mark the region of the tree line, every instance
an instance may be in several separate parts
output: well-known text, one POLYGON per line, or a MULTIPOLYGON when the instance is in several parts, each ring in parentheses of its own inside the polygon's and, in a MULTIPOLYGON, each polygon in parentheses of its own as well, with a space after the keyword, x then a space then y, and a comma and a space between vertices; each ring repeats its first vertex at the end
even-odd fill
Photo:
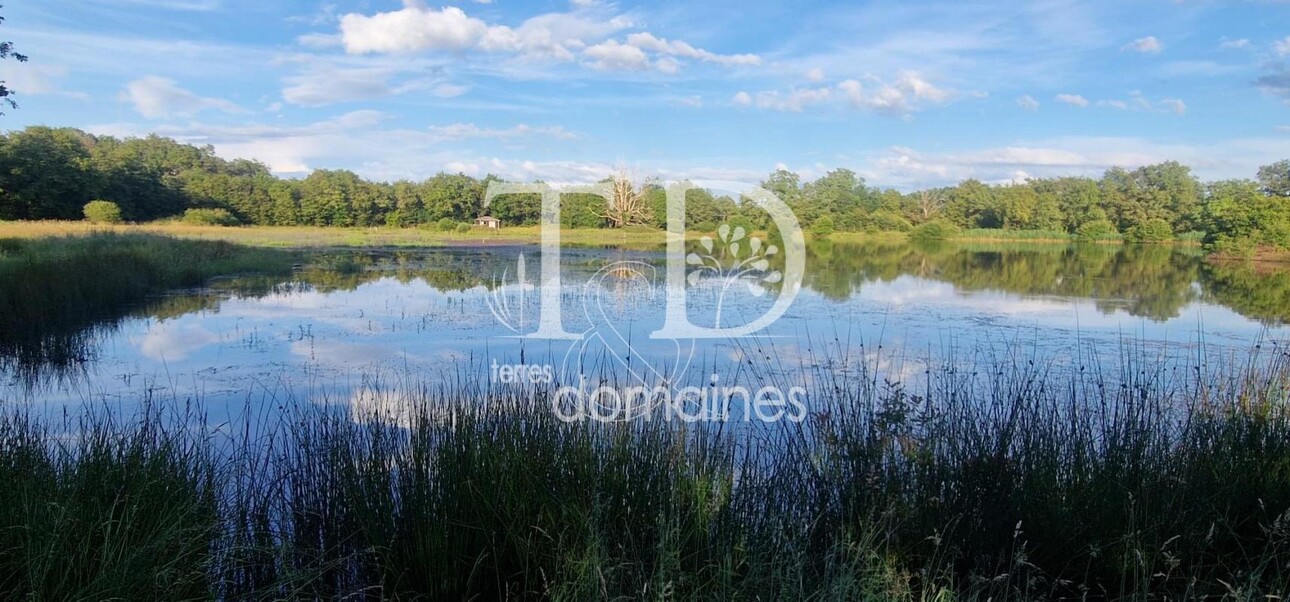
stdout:
MULTIPOLYGON (((455 226, 479 216, 487 184, 498 177, 441 173, 422 181, 372 182, 346 170, 316 170, 303 179, 278 178, 260 161, 219 158, 211 146, 194 146, 157 136, 124 139, 94 135, 72 128, 31 127, 0 136, 0 220, 82 219, 91 200, 114 203, 122 219, 139 222, 178 217, 189 211, 221 212, 231 223, 324 226, 455 226)), ((1188 167, 1173 161, 1131 169, 1111 168, 1101 178, 1069 177, 1034 179, 1015 184, 993 185, 970 179, 953 186, 906 193, 870 186, 853 171, 838 168, 808 183, 786 169, 773 172, 761 185, 789 203, 805 227, 822 236, 834 231, 910 231, 917 228, 1000 229, 1096 239, 1119 238, 1151 242, 1189 235, 1230 251, 1262 245, 1290 248, 1290 160, 1259 168, 1256 180, 1199 181, 1188 167)), ((616 199, 629 210, 616 212, 602 198, 591 195, 564 195, 560 220, 567 227, 594 228, 638 225, 660 227, 665 223, 665 192, 652 181, 622 186, 622 175, 610 175, 616 199)), ((710 229, 721 223, 745 224, 758 229, 772 226, 763 212, 733 198, 693 189, 687 199, 687 221, 693 229, 710 229)), ((509 225, 534 224, 541 214, 538 195, 509 195, 496 198, 487 211, 509 225)))
POLYGON ((952 229, 995 229, 1040 233, 1096 240, 1118 238, 1144 242, 1165 241, 1181 236, 1203 240, 1217 248, 1235 251, 1255 244, 1290 249, 1290 161, 1282 161, 1259 168, 1256 180, 1230 180, 1202 183, 1185 164, 1169 161, 1130 170, 1118 167, 1107 170, 1100 179, 1085 177, 1043 178, 993 186, 971 178, 951 187, 922 190, 907 194, 870 187, 851 170, 834 170, 812 182, 802 183, 796 173, 780 170, 773 174, 761 185, 786 200, 807 227, 824 233, 833 229, 852 231, 909 231, 934 225, 952 229))

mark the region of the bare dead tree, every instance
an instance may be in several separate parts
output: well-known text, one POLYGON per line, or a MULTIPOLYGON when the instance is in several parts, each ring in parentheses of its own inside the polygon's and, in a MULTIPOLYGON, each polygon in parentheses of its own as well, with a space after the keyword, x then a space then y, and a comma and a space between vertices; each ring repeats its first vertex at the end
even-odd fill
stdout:
POLYGON ((924 221, 936 216, 944 207, 945 203, 943 195, 938 191, 923 190, 919 194, 918 203, 921 214, 924 221))
POLYGON ((611 227, 616 228, 647 223, 650 216, 650 209, 647 205, 643 187, 639 188, 634 184, 633 179, 625 168, 620 167, 611 182, 611 197, 608 201, 606 211, 596 215, 608 221, 611 227))

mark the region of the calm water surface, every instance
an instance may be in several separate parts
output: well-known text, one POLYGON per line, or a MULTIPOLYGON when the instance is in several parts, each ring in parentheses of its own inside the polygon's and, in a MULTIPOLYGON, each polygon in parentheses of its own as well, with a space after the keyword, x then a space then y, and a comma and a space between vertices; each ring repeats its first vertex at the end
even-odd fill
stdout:
MULTIPOLYGON (((162 298, 81 336, 70 366, 10 366, 0 394, 6 400, 39 402, 49 408, 90 403, 127 408, 146 396, 175 403, 197 400, 217 414, 275 398, 343 403, 364 398, 364 391, 424 384, 485 381, 493 364, 548 364, 577 372, 633 374, 647 380, 702 381, 715 373, 737 382, 750 365, 791 375, 846 361, 864 361, 894 380, 915 379, 931 365, 1005 357, 1035 357, 1058 369, 1095 358, 1114 364, 1126 349, 1151 361, 1189 363, 1202 356, 1240 358, 1253 346, 1287 339, 1283 321, 1290 316, 1290 279, 1283 273, 1206 265, 1195 251, 1169 248, 870 244, 826 244, 810 246, 805 282, 789 312, 758 339, 691 341, 650 340, 662 320, 664 253, 607 249, 565 249, 563 257, 561 300, 567 330, 592 334, 578 343, 523 340, 508 326, 530 330, 537 314, 538 249, 530 247, 449 248, 408 251, 330 251, 288 279, 236 278, 162 298), (529 287, 516 283, 521 254, 529 287)), ((752 278, 723 289, 719 281, 701 281, 691 290, 693 322, 712 326, 720 306, 722 326, 743 323, 761 314, 782 290, 765 279, 752 278)))

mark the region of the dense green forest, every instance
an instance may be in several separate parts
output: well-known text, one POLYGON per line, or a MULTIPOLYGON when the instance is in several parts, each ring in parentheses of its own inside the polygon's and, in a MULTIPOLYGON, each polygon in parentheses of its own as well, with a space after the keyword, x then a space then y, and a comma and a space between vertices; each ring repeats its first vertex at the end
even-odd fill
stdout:
MULTIPOLYGON (((102 200, 115 204, 121 220, 147 221, 184 216, 212 222, 272 225, 454 227, 477 216, 491 175, 481 179, 443 172, 423 181, 371 182, 345 170, 318 170, 300 180, 276 178, 262 162, 218 158, 210 146, 198 147, 155 136, 122 140, 69 128, 30 127, 0 137, 0 220, 83 219, 88 202, 102 200)), ((1169 162, 1129 169, 1111 168, 1101 178, 1069 177, 1030 180, 1020 184, 992 185, 969 179, 953 187, 905 193, 870 186, 849 169, 837 169, 809 183, 783 169, 770 175, 762 185, 788 202, 808 229, 821 236, 834 231, 906 231, 937 238, 968 229, 1000 229, 1033 233, 1035 238, 1054 236, 1099 240, 1162 241, 1181 237, 1205 241, 1220 250, 1244 254, 1261 245, 1290 249, 1290 160, 1259 168, 1256 179, 1201 183, 1185 165, 1169 162)), ((730 198, 695 189, 688 200, 687 221, 698 230, 726 221, 767 228, 765 215, 730 198)), ((589 228, 622 225, 597 196, 566 195, 561 209, 564 226, 589 228)), ((536 223, 540 201, 534 194, 499 197, 488 211, 510 225, 536 223)), ((664 195, 662 188, 645 182, 637 191, 643 209, 627 221, 662 227, 664 195)), ((110 221, 117 215, 101 204, 91 209, 94 215, 110 221)))

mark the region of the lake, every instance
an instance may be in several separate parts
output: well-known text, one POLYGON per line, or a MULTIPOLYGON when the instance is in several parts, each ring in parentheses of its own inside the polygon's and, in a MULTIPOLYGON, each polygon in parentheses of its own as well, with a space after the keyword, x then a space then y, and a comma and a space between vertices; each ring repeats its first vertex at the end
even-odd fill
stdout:
MULTIPOLYGON (((176 403, 198 400, 216 417, 272 400, 365 404, 390 402, 388 391, 443 384, 509 384, 545 373, 567 383, 576 375, 638 383, 742 384, 778 379, 800 380, 862 364, 886 380, 916 385, 920 375, 935 367, 1039 361, 1048 371, 1094 367, 1115 371, 1126 356, 1156 368, 1243 361, 1253 346, 1285 341, 1290 310, 1290 277, 1282 273, 1207 264, 1196 248, 1157 246, 853 243, 823 241, 808 245, 804 283, 786 314, 755 338, 684 341, 649 338, 664 319, 664 252, 605 248, 564 248, 559 296, 566 331, 589 334, 580 341, 531 340, 514 336, 533 329, 538 315, 539 249, 525 246, 452 247, 415 250, 332 250, 317 253, 289 278, 231 278, 155 300, 87 332, 65 334, 58 360, 6 357, 3 399, 40 401, 49 412, 88 403, 126 409, 146 398, 176 403)), ((694 323, 737 325, 762 315, 780 293, 773 259, 762 272, 736 280, 700 279, 693 282, 689 311, 694 323)))

